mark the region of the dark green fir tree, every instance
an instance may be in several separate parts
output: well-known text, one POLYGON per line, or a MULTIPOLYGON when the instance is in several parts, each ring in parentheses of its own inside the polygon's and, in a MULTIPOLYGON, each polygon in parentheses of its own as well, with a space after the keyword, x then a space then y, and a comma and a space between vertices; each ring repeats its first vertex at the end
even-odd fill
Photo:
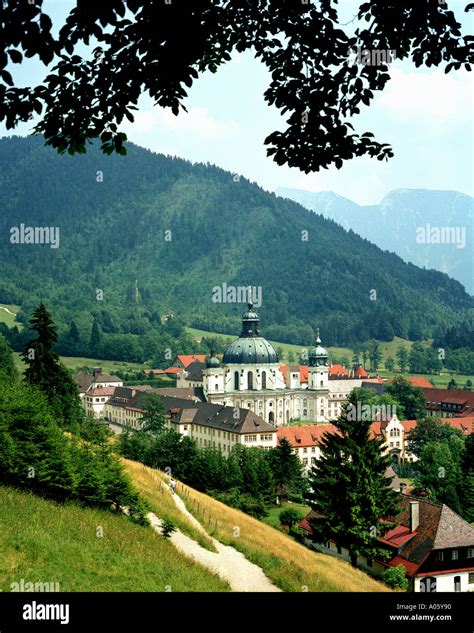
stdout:
POLYGON ((381 519, 396 515, 398 495, 390 487, 390 480, 385 475, 390 461, 382 453, 380 440, 371 436, 370 431, 371 422, 363 420, 348 421, 347 404, 341 416, 335 423, 337 429, 336 433, 325 433, 321 443, 322 459, 314 464, 309 474, 310 491, 305 495, 307 501, 319 518, 312 520, 315 537, 320 542, 333 538, 341 545, 349 549, 352 565, 356 564, 357 556, 361 554, 371 558, 382 555, 382 551, 376 544, 376 539, 391 526, 387 523, 382 523, 381 519))

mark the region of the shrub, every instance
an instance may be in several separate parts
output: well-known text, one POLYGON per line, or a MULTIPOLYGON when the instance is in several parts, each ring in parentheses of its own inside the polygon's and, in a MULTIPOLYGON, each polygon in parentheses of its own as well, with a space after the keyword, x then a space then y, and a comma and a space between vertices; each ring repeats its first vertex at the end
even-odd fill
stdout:
POLYGON ((384 574, 384 581, 390 588, 395 589, 400 589, 406 592, 409 586, 409 581, 406 577, 406 568, 402 565, 397 565, 399 566, 387 568, 384 574))
POLYGON ((172 522, 165 518, 162 522, 161 529, 161 533, 164 538, 170 538, 172 534, 176 531, 176 528, 172 522))
POLYGON ((300 514, 296 509, 292 508, 288 508, 283 510, 279 513, 279 520, 282 525, 288 527, 290 530, 296 522, 297 523, 302 518, 300 514))

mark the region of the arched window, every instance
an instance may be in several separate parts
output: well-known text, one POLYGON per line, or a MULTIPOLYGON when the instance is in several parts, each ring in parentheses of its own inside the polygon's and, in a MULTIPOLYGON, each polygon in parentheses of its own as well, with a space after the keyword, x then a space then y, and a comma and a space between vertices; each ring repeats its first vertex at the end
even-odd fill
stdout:
POLYGON ((274 414, 275 413, 271 412, 269 414, 269 423, 273 423, 274 421, 274 414))
POLYGON ((262 371, 262 389, 266 389, 267 387, 267 376, 266 371, 262 371))
POLYGON ((215 391, 218 391, 218 387, 219 389, 217 382, 215 385, 215 391))
POLYGON ((253 373, 254 372, 250 371, 248 373, 248 388, 249 390, 253 390, 253 373))
POLYGON ((234 388, 235 390, 239 390, 240 387, 239 382, 239 373, 240 372, 236 371, 234 373, 234 388))

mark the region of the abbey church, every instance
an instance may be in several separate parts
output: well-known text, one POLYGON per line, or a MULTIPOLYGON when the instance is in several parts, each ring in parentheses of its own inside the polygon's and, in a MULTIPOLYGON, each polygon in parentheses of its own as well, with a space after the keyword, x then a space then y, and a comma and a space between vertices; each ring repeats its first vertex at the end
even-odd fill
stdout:
POLYGON ((361 386, 361 379, 329 380, 328 352, 321 344, 318 332, 314 347, 308 352, 307 378, 302 379, 301 366, 295 365, 283 366, 274 347, 261 334, 259 328, 259 317, 250 302, 247 311, 243 314, 241 335, 227 348, 221 362, 213 352, 206 362, 206 366, 202 373, 204 396, 208 402, 249 409, 274 426, 286 426, 292 420, 319 422, 327 422, 334 419, 339 415, 341 407, 354 387, 361 386))

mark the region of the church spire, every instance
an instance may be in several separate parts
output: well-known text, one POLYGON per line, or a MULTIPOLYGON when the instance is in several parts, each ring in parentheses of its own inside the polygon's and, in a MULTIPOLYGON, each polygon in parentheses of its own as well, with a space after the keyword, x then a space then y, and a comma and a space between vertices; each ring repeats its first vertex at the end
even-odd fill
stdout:
POLYGON ((257 337, 260 333, 258 328, 259 324, 259 317, 257 313, 253 310, 253 303, 249 302, 247 305, 247 311, 243 314, 242 319, 242 331, 239 337, 257 337))

